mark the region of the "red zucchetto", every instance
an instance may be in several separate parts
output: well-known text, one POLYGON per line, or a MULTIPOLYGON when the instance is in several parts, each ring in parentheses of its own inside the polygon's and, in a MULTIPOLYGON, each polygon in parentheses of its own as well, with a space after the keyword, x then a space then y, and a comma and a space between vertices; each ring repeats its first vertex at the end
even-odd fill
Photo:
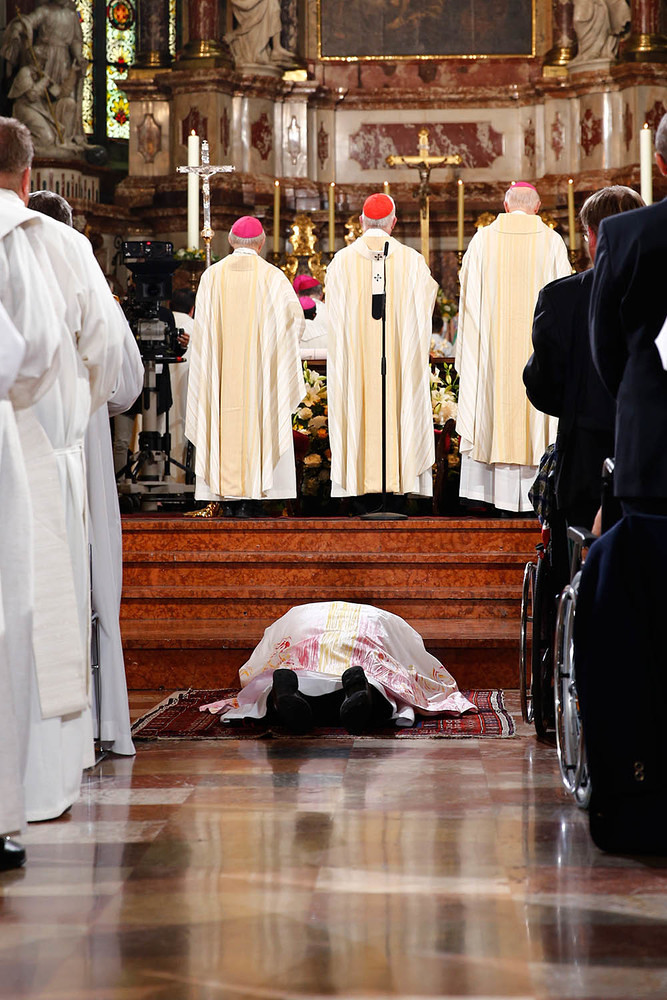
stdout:
POLYGON ((231 229, 231 234, 242 239, 253 239, 263 235, 264 230, 260 221, 254 217, 248 216, 244 216, 235 221, 231 229))
POLYGON ((383 193, 378 193, 370 196, 365 200, 362 211, 364 216, 368 219, 374 220, 378 220, 386 218, 395 212, 395 204, 392 197, 383 193))

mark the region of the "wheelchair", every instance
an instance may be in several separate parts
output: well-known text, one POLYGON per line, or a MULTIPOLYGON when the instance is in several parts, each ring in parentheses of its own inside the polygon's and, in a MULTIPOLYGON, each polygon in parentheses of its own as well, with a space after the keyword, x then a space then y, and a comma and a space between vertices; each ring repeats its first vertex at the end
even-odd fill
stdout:
POLYGON ((536 545, 536 559, 526 564, 524 572, 521 605, 520 646, 520 694, 523 721, 535 726, 537 738, 542 739, 555 728, 553 686, 553 662, 554 640, 559 595, 567 578, 565 552, 565 523, 556 513, 551 523, 542 525, 540 542, 536 545))
MULTIPOLYGON (((553 665, 553 687, 556 746, 561 778, 565 788, 580 808, 586 809, 590 802, 591 786, 586 757, 583 729, 577 692, 573 634, 580 579, 586 551, 595 540, 595 536, 586 529, 570 525, 567 529, 567 538, 570 549, 570 581, 563 590, 559 599, 555 633, 555 649, 553 665)), ((620 506, 613 496, 613 480, 614 460, 609 458, 604 461, 602 476, 602 533, 608 530, 621 516, 620 506)))

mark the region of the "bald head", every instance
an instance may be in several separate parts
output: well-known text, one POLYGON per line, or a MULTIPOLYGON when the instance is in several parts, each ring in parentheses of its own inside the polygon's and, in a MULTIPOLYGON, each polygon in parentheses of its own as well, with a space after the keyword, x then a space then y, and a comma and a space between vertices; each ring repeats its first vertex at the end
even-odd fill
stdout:
POLYGON ((505 194, 504 207, 507 212, 521 211, 527 214, 536 214, 539 210, 541 203, 538 192, 532 185, 524 184, 514 184, 509 188, 505 194))

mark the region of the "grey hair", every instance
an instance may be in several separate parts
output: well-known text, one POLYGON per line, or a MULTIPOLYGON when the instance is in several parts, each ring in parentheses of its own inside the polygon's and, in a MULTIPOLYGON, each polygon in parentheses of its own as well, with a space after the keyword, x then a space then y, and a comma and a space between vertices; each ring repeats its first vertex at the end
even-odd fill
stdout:
POLYGON ((247 247, 253 249, 259 250, 263 244, 265 237, 264 231, 258 236, 247 238, 243 238, 236 235, 230 230, 228 237, 229 244, 233 247, 247 247))
POLYGON ((389 228, 396 215, 395 209, 392 213, 381 219, 371 219, 362 213, 361 220, 362 228, 365 230, 369 228, 379 228, 385 230, 389 228))
POLYGON ((31 167, 34 153, 33 143, 29 129, 22 123, 14 118, 0 117, 0 173, 19 174, 31 167))
POLYGON ((528 211, 535 211, 540 201, 539 193, 531 187, 513 185, 505 192, 505 200, 513 207, 517 209, 524 209, 528 211))
POLYGON ((73 225, 73 216, 71 207, 67 201, 60 194, 47 190, 39 190, 29 194, 28 204, 28 208, 32 210, 51 217, 57 221, 72 227, 73 225))
POLYGON ((655 151, 660 154, 665 161, 667 161, 667 113, 661 119, 656 132, 654 146, 655 144, 655 151))

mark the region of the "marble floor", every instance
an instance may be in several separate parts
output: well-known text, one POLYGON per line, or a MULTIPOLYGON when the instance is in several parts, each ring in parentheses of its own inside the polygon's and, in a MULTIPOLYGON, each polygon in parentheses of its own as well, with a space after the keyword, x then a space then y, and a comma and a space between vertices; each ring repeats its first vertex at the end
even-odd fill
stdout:
MULTIPOLYGON (((0 875, 0 997, 51 1000, 276 1000, 336 996, 367 1000, 431 997, 528 1000, 664 1000, 667 993, 667 869, 659 863, 603 855, 590 842, 586 819, 560 788, 554 748, 537 743, 531 730, 520 724, 517 738, 505 740, 386 741, 360 738, 337 742, 290 740, 141 744, 136 759, 108 758, 85 777, 81 799, 59 822, 32 825, 23 840, 29 855, 25 870, 0 875)), ((134 715, 159 697, 134 695, 134 715)))

